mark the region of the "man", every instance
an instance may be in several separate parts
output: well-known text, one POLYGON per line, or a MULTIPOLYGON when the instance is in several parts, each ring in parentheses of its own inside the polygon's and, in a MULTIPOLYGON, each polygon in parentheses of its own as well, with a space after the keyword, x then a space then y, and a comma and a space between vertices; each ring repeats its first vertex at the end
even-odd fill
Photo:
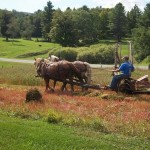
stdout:
POLYGON ((122 79, 124 78, 128 78, 131 77, 131 72, 133 72, 135 68, 134 68, 133 64, 129 62, 129 57, 127 56, 125 56, 122 58, 123 62, 119 68, 114 70, 110 70, 114 73, 117 72, 119 72, 119 74, 113 76, 113 78, 109 87, 113 90, 115 90, 117 87, 118 82, 122 79))

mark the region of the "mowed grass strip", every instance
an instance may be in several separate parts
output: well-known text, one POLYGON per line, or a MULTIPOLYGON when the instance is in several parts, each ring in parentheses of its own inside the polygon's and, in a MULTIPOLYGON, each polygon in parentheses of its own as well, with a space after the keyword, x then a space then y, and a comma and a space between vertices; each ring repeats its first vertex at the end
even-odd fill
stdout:
POLYGON ((56 150, 69 150, 76 149, 74 150, 88 149, 111 150, 125 150, 130 149, 134 150, 141 149, 148 150, 150 146, 150 144, 149 140, 144 139, 136 137, 132 138, 128 137, 125 137, 113 134, 104 134, 99 132, 95 132, 90 130, 86 130, 81 128, 75 128, 62 125, 58 124, 48 124, 47 122, 22 119, 17 118, 9 117, 5 114, 1 112, 0 113, 0 149, 5 150, 10 150, 8 149, 15 150, 43 150, 47 149, 52 150, 58 149, 56 150))

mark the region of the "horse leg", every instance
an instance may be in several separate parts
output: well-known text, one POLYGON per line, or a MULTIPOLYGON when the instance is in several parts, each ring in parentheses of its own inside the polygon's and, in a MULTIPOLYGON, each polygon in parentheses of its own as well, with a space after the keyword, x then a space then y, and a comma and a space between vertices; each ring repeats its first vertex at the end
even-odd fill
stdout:
POLYGON ((73 82, 73 78, 69 78, 71 89, 72 92, 74 92, 74 87, 73 82))
POLYGON ((45 84, 45 92, 48 92, 49 84, 49 79, 48 78, 44 78, 45 84))
POLYGON ((71 91, 74 92, 74 87, 73 83, 69 84, 71 85, 71 91))
POLYGON ((56 83, 58 81, 54 80, 53 89, 55 89, 56 83))
POLYGON ((61 91, 64 91, 64 88, 66 91, 67 88, 66 87, 67 83, 65 82, 63 82, 63 84, 61 88, 61 91))
POLYGON ((47 78, 44 78, 45 84, 46 85, 45 92, 49 92, 48 91, 49 88, 52 92, 53 91, 55 90, 49 86, 49 80, 51 79, 47 78))

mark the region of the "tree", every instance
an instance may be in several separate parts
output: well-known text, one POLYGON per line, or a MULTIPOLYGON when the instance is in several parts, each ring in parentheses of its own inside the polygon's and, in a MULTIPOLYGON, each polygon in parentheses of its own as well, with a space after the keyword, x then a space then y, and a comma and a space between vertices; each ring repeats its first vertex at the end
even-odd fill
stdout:
POLYGON ((134 8, 130 9, 132 10, 128 12, 127 15, 127 19, 128 31, 129 35, 131 35, 132 29, 139 27, 138 26, 139 20, 142 14, 142 13, 138 6, 136 5, 135 4, 134 8))
POLYGON ((59 43, 63 46, 75 46, 77 44, 78 40, 76 38, 76 34, 74 26, 74 23, 72 17, 72 13, 70 9, 68 9, 64 12, 60 11, 62 10, 59 10, 59 9, 55 11, 52 21, 52 26, 49 36, 50 34, 50 36, 52 40, 53 41, 59 43))
POLYGON ((42 30, 42 34, 44 38, 48 41, 50 41, 49 33, 51 29, 51 23, 53 15, 54 9, 53 11, 53 6, 50 0, 49 2, 48 0, 47 4, 48 5, 44 7, 44 11, 43 12, 41 24, 42 30))
POLYGON ((24 20, 23 25, 23 29, 21 33, 22 37, 24 37, 26 39, 31 40, 32 34, 34 30, 34 25, 32 24, 31 23, 30 17, 27 16, 24 20))
POLYGON ((19 36, 19 30, 20 32, 19 24, 17 19, 13 17, 12 19, 11 17, 10 23, 6 26, 8 27, 7 32, 8 35, 9 33, 10 37, 15 38, 19 36))
POLYGON ((8 28, 8 24, 10 23, 12 15, 12 13, 6 10, 5 9, 2 13, 1 22, 1 31, 2 37, 3 35, 6 39, 6 41, 8 41, 9 35, 9 33, 7 33, 8 28))
POLYGON ((33 19, 34 31, 32 35, 34 36, 32 37, 42 37, 41 23, 42 13, 43 12, 39 10, 33 14, 33 19))
MULTIPOLYGON (((95 40, 96 34, 95 30, 96 26, 94 25, 96 25, 94 21, 95 16, 94 12, 92 15, 91 11, 83 9, 80 8, 80 9, 74 11, 73 13, 73 17, 75 25, 77 37, 78 37, 81 45, 84 45, 93 43, 95 40)), ((97 17, 99 18, 98 15, 97 17)))
POLYGON ((150 27, 150 3, 148 3, 144 9, 144 12, 142 16, 140 21, 140 25, 146 27, 146 28, 150 27))
POLYGON ((100 24, 99 22, 100 30, 100 37, 103 38, 103 39, 108 37, 109 35, 109 9, 102 9, 102 10, 99 15, 100 19, 100 24))
POLYGON ((126 30, 126 19, 124 5, 123 7, 122 3, 118 3, 112 10, 110 14, 110 22, 109 26, 112 33, 116 38, 118 42, 120 42, 123 35, 124 37, 126 30))
POLYGON ((136 54, 136 58, 138 62, 142 61, 144 59, 149 56, 150 56, 150 3, 148 3, 144 9, 143 15, 142 15, 140 20, 139 27, 134 29, 133 32, 132 38, 133 38, 134 49, 136 54))
POLYGON ((133 37, 132 35, 133 43, 135 45, 133 45, 135 53, 136 53, 136 59, 139 63, 140 62, 148 56, 150 55, 150 28, 141 27, 139 28, 135 28, 133 31, 133 37))

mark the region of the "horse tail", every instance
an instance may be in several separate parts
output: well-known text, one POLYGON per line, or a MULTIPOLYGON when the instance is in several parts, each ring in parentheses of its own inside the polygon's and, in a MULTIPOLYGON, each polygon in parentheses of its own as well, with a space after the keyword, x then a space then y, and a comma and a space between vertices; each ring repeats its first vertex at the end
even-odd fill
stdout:
POLYGON ((87 71, 87 84, 91 84, 91 67, 89 63, 85 62, 84 63, 85 67, 86 65, 87 71))

